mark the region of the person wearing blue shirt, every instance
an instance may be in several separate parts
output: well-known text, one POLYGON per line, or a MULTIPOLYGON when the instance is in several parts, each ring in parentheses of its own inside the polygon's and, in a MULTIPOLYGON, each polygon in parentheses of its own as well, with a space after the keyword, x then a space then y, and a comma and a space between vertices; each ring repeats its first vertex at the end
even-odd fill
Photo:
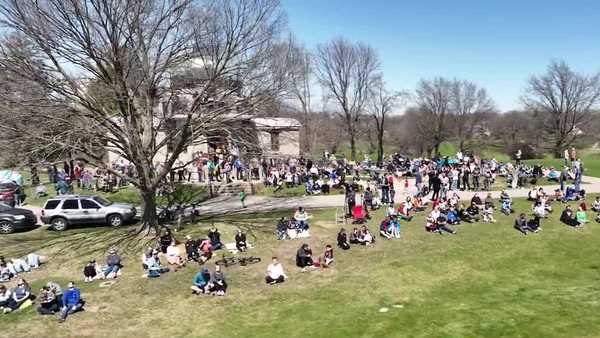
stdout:
POLYGON ((63 322, 67 319, 68 315, 69 315, 82 309, 83 307, 83 302, 81 298, 80 290, 75 287, 75 283, 71 280, 68 284, 68 288, 63 294, 62 300, 63 302, 62 312, 58 322, 63 322))
POLYGON ((203 294, 208 292, 209 288, 209 283, 211 279, 210 270, 209 272, 208 268, 203 268, 202 270, 195 275, 193 280, 193 284, 191 287, 193 293, 199 294, 203 294))

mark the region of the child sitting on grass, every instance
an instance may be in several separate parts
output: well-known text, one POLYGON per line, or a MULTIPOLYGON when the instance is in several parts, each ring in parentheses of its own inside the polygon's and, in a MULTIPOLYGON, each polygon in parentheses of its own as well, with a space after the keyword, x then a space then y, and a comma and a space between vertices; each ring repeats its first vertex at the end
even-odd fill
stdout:
POLYGON ((495 223, 496 221, 493 215, 494 211, 494 209, 492 203, 487 203, 484 205, 483 214, 483 218, 484 222, 489 223, 495 223))

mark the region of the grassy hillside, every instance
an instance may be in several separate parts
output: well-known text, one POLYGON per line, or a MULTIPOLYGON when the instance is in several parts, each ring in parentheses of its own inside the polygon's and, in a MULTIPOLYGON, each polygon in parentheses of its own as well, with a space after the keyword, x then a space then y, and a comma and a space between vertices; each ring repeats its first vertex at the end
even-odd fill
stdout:
MULTIPOLYGON (((147 243, 133 242, 119 245, 125 253, 125 273, 112 287, 100 288, 97 283, 81 284, 88 311, 74 315, 65 324, 58 324, 54 318, 37 316, 33 308, 0 317, 0 336, 7 337, 288 337, 591 337, 600 332, 600 319, 594 315, 600 308, 600 252, 596 249, 600 234, 595 223, 578 232, 557 222, 558 212, 542 224, 544 230, 538 234, 523 236, 512 228, 514 216, 497 215, 498 224, 459 224, 456 236, 425 233, 423 229, 424 215, 420 214, 411 222, 402 224, 402 239, 390 241, 379 240, 374 247, 354 247, 348 252, 335 251, 335 267, 325 270, 303 273, 294 267, 294 254, 302 241, 275 241, 273 233, 276 218, 289 213, 230 216, 215 221, 225 242, 230 242, 237 227, 248 229, 250 241, 257 247, 249 253, 263 257, 263 262, 245 267, 230 267, 225 270, 231 290, 226 297, 194 297, 188 289, 198 266, 192 265, 154 280, 142 279, 139 255, 147 243), (282 285, 270 286, 264 284, 263 278, 269 258, 273 254, 280 256, 290 279, 282 285)), ((123 236, 127 229, 96 228, 55 233, 43 229, 0 237, 1 254, 11 256, 36 251, 53 254, 53 261, 25 277, 33 281, 36 289, 48 279, 64 282, 70 279, 81 280, 81 270, 85 261, 91 258, 102 259, 104 248, 123 236)), ((314 212, 310 242, 316 254, 321 254, 325 243, 334 244, 339 225, 333 224, 334 210, 314 212)), ((197 236, 206 232, 212 222, 189 226, 176 236, 181 240, 186 233, 197 236)), ((369 227, 375 232, 382 214, 379 210, 369 227)), ((519 199, 516 204, 517 210, 529 210, 529 203, 519 199)))

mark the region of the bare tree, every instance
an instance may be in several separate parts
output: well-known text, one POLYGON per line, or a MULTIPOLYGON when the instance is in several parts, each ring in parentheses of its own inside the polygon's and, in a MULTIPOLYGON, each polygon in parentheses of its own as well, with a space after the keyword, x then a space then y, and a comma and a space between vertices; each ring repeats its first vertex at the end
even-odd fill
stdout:
POLYGON ((453 125, 455 126, 456 136, 459 142, 459 148, 461 152, 465 150, 465 143, 472 137, 475 127, 484 113, 488 113, 494 111, 494 103, 489 97, 486 90, 477 86, 476 84, 466 80, 458 80, 454 79, 452 83, 451 101, 450 108, 453 114, 453 125))
POLYGON ((525 106, 541 117, 544 122, 544 129, 552 145, 554 155, 560 157, 563 149, 571 145, 583 124, 589 121, 595 108, 600 102, 600 73, 589 75, 585 75, 574 72, 564 61, 552 61, 545 74, 538 76, 533 76, 529 79, 527 88, 523 100, 525 106))
POLYGON ((374 82, 370 92, 368 110, 375 123, 375 128, 377 143, 377 162, 382 164, 383 158, 383 153, 384 133, 386 129, 386 119, 398 105, 402 99, 407 97, 407 93, 399 92, 392 92, 386 89, 385 83, 381 77, 379 77, 374 82))
POLYGON ((325 90, 333 99, 338 109, 338 116, 343 119, 349 139, 352 159, 356 159, 356 151, 357 125, 367 103, 369 92, 379 68, 379 61, 375 51, 369 46, 362 43, 353 43, 343 38, 336 38, 329 42, 317 46, 316 63, 317 75, 325 90))
POLYGON ((314 79, 314 73, 312 56, 308 50, 303 46, 292 40, 290 51, 291 52, 290 65, 293 70, 291 78, 289 91, 291 95, 291 99, 296 102, 302 115, 303 136, 301 140, 301 148, 304 153, 311 153, 313 145, 312 141, 316 136, 313 132, 313 106, 312 102, 314 79))
POLYGON ((442 142, 446 140, 449 126, 449 119, 452 112, 452 81, 439 77, 432 80, 421 80, 418 85, 416 91, 416 100, 420 114, 415 123, 417 127, 425 133, 428 133, 431 140, 431 145, 430 149, 435 157, 439 156, 439 148, 442 142))
MULTIPOLYGON (((265 97, 271 97, 280 91, 288 73, 285 64, 276 58, 282 56, 276 47, 279 34, 285 27, 284 16, 277 0, 135 0, 109 1, 61 0, 7 0, 0 3, 0 23, 4 26, 3 34, 20 33, 32 47, 41 63, 23 57, 16 45, 5 39, 0 52, 0 65, 3 70, 39 85, 48 93, 47 101, 51 104, 73 112, 77 117, 65 122, 69 127, 59 136, 49 137, 30 132, 25 122, 13 127, 23 138, 58 145, 86 155, 94 164, 111 171, 111 166, 106 161, 104 148, 135 165, 136 177, 132 182, 139 190, 143 200, 142 231, 154 229, 158 231, 155 196, 158 188, 175 165, 179 156, 189 145, 210 140, 212 135, 236 135, 240 118, 252 113, 265 97)), ((45 119, 54 121, 61 116, 46 114, 45 119)))

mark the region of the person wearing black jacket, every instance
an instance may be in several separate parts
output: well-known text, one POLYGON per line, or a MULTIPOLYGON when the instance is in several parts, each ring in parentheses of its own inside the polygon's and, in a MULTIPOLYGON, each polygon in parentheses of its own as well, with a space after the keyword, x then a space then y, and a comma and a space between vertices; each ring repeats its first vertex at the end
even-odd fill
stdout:
POLYGON ((338 247, 344 250, 346 250, 350 249, 350 244, 349 244, 346 232, 347 231, 343 228, 341 228, 337 236, 337 241, 338 247))
POLYGON ((441 180, 438 175, 434 175, 434 176, 430 178, 430 186, 432 187, 433 191, 432 200, 436 200, 439 198, 439 194, 441 187, 441 180))
POLYGON ((213 251, 221 249, 223 245, 220 240, 220 234, 219 232, 215 227, 211 228, 208 235, 213 251))
POLYGON ((199 257, 199 250, 198 252, 199 243, 197 240, 193 240, 189 234, 186 238, 185 247, 187 255, 188 260, 192 260, 196 262, 199 257))
POLYGON ((514 228, 518 230, 520 232, 525 235, 527 235, 527 232, 532 230, 528 227, 528 226, 525 213, 521 213, 517 219, 516 218, 514 228))
POLYGON ((303 272, 309 267, 313 267, 312 251, 309 245, 305 243, 298 249, 296 257, 296 265, 301 268, 303 272))
POLYGON ((581 225, 573 215, 573 213, 570 205, 567 205, 560 217, 560 221, 567 225, 579 228, 581 227, 581 225))
POLYGON ((247 249, 246 234, 240 229, 239 229, 235 237, 236 245, 237 250, 241 252, 245 252, 247 249))
POLYGON ((469 180, 470 172, 469 168, 465 166, 462 171, 463 173, 462 180, 463 178, 463 185, 462 190, 471 190, 469 180))

